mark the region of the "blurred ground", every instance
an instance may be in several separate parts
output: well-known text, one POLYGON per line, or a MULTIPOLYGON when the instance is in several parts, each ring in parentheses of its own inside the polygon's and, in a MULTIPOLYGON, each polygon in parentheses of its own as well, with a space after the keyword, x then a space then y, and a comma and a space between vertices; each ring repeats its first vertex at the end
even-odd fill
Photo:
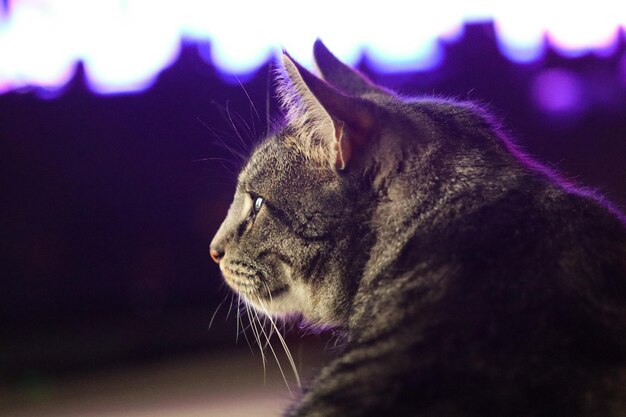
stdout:
MULTIPOLYGON (((142 364, 42 380, 0 388, 0 416, 7 417, 194 417, 268 417, 279 416, 292 399, 269 348, 265 376, 261 357, 255 345, 253 353, 244 344, 232 350, 206 354, 196 354, 142 364)), ((321 361, 323 346, 315 342, 308 347, 302 342, 291 343, 292 353, 303 378, 311 374, 321 361)), ((292 390, 296 393, 297 388, 292 372, 279 344, 273 343, 292 390)))

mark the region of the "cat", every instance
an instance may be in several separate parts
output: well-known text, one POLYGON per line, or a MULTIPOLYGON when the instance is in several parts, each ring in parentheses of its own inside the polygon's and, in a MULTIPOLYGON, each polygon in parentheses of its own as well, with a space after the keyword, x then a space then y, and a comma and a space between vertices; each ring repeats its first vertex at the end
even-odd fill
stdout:
POLYGON ((571 185, 518 150, 485 110, 471 103, 429 98, 401 98, 342 63, 318 40, 314 45, 314 56, 321 78, 308 71, 284 52, 277 79, 279 99, 286 114, 286 123, 259 144, 240 173, 233 203, 210 245, 210 256, 218 263, 226 282, 248 305, 275 318, 299 315, 311 325, 338 328, 346 338, 343 350, 321 370, 286 413, 288 417, 443 416, 455 417, 626 416, 626 217, 593 192, 571 185))

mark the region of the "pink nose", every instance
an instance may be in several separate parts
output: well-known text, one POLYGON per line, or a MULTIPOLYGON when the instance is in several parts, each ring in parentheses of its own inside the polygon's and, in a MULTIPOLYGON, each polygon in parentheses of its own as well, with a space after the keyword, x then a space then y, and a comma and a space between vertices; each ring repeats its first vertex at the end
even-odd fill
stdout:
POLYGON ((219 264, 220 261, 224 254, 224 253, 217 250, 211 247, 209 253, 211 258, 217 263, 219 264))

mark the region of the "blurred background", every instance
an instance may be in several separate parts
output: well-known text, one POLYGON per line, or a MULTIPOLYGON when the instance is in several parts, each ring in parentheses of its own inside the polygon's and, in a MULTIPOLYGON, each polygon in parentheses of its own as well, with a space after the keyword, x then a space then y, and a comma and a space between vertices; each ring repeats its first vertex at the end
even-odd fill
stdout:
MULTIPOLYGON (((208 245, 230 203, 240 162, 233 153, 246 153, 268 130, 268 121, 279 119, 271 77, 274 58, 282 46, 310 67, 312 42, 319 36, 342 59, 360 69, 374 81, 406 95, 432 95, 474 100, 490 107, 526 151, 570 179, 599 190, 624 211, 626 199, 626 6, 600 1, 581 7, 559 1, 511 7, 495 2, 438 2, 423 10, 390 0, 376 6, 358 6, 356 2, 307 3, 306 10, 282 1, 214 3, 198 1, 4 0, 0 5, 0 416, 277 416, 298 387, 279 339, 273 336, 265 366, 244 312, 238 321, 238 306, 208 255, 208 245), (275 350, 288 384, 271 352, 275 350)), ((295 327, 285 334, 301 378, 307 378, 334 349, 333 334, 307 335, 295 327)))

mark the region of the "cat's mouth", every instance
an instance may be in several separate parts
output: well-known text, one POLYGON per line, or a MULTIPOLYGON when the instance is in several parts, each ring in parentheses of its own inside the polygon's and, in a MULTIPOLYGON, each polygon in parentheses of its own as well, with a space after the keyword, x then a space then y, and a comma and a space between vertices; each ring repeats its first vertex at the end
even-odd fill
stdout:
POLYGON ((222 273, 227 284, 238 293, 250 299, 260 299, 269 301, 282 296, 289 291, 289 285, 284 284, 270 285, 261 274, 248 271, 242 270, 241 265, 230 266, 230 265, 221 266, 222 273))
POLYGON ((279 297, 285 294, 289 290, 289 286, 287 285, 279 287, 278 287, 274 289, 270 290, 269 294, 270 298, 270 299, 279 297))

